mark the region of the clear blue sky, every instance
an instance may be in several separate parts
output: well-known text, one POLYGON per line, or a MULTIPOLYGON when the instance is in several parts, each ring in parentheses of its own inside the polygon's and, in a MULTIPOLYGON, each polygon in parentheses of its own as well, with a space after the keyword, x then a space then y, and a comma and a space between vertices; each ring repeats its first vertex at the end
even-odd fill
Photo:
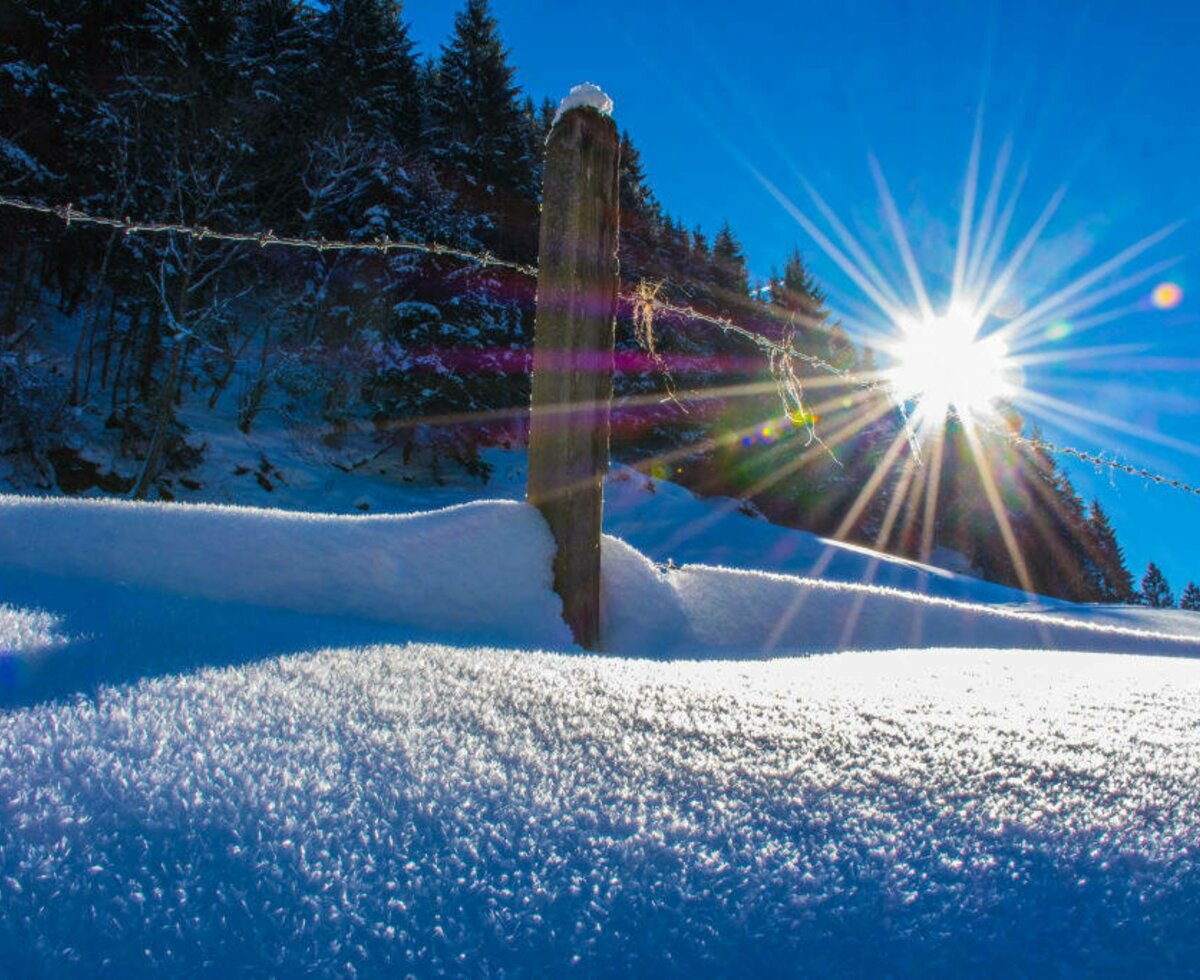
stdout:
MULTIPOLYGON (((558 98, 580 80, 596 81, 615 99, 615 119, 635 137, 656 195, 673 215, 712 232, 727 218, 743 241, 753 274, 763 277, 798 244, 839 309, 851 310, 866 299, 762 184, 756 170, 812 218, 820 218, 803 188, 808 180, 876 257, 891 283, 904 284, 903 265, 891 242, 867 161, 873 152, 886 174, 934 301, 947 294, 977 105, 984 104, 982 170, 985 179, 1005 139, 1012 138, 1011 175, 1028 168, 1006 246, 1007 255, 1061 184, 1067 193, 1009 295, 1026 307, 1161 227, 1184 218, 1187 224, 1124 268, 1128 274, 1177 256, 1178 265, 1070 320, 1072 325, 1106 311, 1129 311, 1039 347, 1039 353, 1136 343, 1144 348, 1037 368, 1028 378, 1031 387, 1080 409, 1119 419, 1120 429, 1090 421, 1078 432, 1066 411, 1043 412, 1038 418, 1048 437, 1084 448, 1105 450, 1196 485, 1200 478, 1200 371, 1200 3, 963 2, 915 0, 739 4, 709 0, 648 3, 492 0, 522 87, 535 98, 558 98), (1151 287, 1167 279, 1183 287, 1183 301, 1170 311, 1149 304, 1151 287)), ((1200 498, 1072 464, 1069 472, 1083 495, 1097 495, 1114 519, 1136 579, 1150 558, 1162 565, 1177 594, 1189 577, 1200 583, 1200 498)), ((451 28, 457 4, 448 0, 408 0, 404 12, 422 52, 435 55, 451 28)))

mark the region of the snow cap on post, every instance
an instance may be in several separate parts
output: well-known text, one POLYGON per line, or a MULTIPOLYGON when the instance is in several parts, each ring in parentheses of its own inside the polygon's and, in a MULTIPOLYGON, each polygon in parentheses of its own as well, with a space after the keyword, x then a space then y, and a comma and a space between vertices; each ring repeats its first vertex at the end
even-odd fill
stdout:
POLYGON ((598 86, 590 82, 586 82, 573 86, 569 92, 560 102, 552 126, 556 126, 564 114, 573 109, 584 107, 593 109, 605 116, 611 116, 613 108, 613 100, 598 86))

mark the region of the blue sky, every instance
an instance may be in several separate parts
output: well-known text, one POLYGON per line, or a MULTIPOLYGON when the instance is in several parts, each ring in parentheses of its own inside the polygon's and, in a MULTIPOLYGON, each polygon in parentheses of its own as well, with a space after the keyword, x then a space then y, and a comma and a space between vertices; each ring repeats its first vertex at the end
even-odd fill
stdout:
MULTIPOLYGON (((727 218, 743 241, 753 275, 765 277, 797 244, 830 292, 835 309, 855 311, 866 297, 793 218, 765 183, 829 231, 804 189, 809 181, 877 261, 889 281, 906 289, 903 265, 888 229, 867 160, 873 153, 886 176, 935 306, 948 292, 972 136, 983 104, 979 208, 1003 142, 1013 144, 1001 205, 1022 170, 1026 174, 1003 254, 1009 254, 1060 186, 1066 194, 1007 295, 1010 306, 1024 309, 1162 227, 1183 219, 1185 225, 1094 287, 1176 258, 1174 266, 1070 319, 1071 334, 1041 343, 1037 353, 1069 353, 1085 346, 1124 349, 1030 370, 1029 387, 1068 406, 1027 411, 1053 440, 1110 453, 1193 484, 1200 484, 1195 418, 1200 417, 1200 201, 1200 126, 1195 125, 1200 78, 1200 4, 1154 3, 1143 12, 1128 3, 864 2, 742 5, 706 0, 648 3, 492 0, 522 87, 535 98, 559 97, 580 80, 596 81, 614 98, 617 122, 635 137, 656 194, 672 214, 711 233, 727 218), (1181 285, 1184 300, 1173 310, 1154 309, 1148 293, 1164 279, 1181 285), (1117 421, 1115 425, 1073 416, 1072 412, 1099 413, 1117 421), (1126 310, 1087 329, 1088 319, 1126 310)), ((1069 472, 1083 495, 1098 495, 1114 520, 1136 578, 1150 558, 1162 565, 1177 593, 1190 577, 1200 581, 1200 498, 1071 464, 1069 472)), ((404 12, 422 52, 434 55, 450 32, 457 4, 439 0, 409 0, 404 12)))

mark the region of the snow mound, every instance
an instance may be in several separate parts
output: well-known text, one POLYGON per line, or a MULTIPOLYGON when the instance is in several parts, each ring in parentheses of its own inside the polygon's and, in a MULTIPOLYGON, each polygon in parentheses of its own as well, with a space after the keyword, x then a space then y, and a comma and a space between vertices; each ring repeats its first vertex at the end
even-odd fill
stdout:
POLYGON ((147 504, 116 500, 80 500, 0 496, 0 567, 147 589, 169 594, 405 625, 442 638, 486 638, 495 643, 560 647, 571 643, 558 600, 551 589, 552 539, 541 516, 531 506, 509 501, 478 502, 420 514, 337 516, 209 505, 147 504))
POLYGON ((561 100, 552 125, 557 125, 561 118, 568 112, 577 108, 591 108, 605 116, 611 116, 613 109, 613 100, 598 86, 590 82, 585 82, 572 87, 567 95, 561 100))
MULTIPOLYGON (((0 601, 9 602, 13 649, 53 648, 55 658, 76 656, 83 648, 104 659, 132 646, 153 647, 157 630, 173 634, 165 649, 193 648, 183 660, 202 664, 205 631, 239 649, 226 663, 255 658, 254 635, 236 634, 258 617, 272 641, 256 655, 315 648, 310 630, 326 644, 434 640, 557 650, 575 649, 552 586, 553 542, 541 514, 527 504, 506 500, 478 501, 428 512, 337 516, 209 505, 147 504, 116 500, 0 497, 0 601), (50 643, 46 617, 56 617, 61 627, 50 643), (145 598, 153 594, 175 597, 170 606, 145 598), (337 618, 344 627, 315 620, 337 618)), ((740 657, 907 646, 1024 647, 1196 655, 1200 650, 1197 623, 1182 612, 1163 618, 1058 604, 1048 613, 993 604, 952 600, 884 587, 701 565, 657 565, 627 543, 607 534, 603 540, 602 640, 605 651, 626 655, 685 658, 740 657)))

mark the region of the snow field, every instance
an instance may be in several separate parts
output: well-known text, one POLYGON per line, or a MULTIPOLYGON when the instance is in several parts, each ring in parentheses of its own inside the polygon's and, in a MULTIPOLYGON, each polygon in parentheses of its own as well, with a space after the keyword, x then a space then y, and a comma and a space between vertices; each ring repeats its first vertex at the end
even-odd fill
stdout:
POLYGON ((1192 614, 1048 604, 1033 611, 992 586, 782 530, 658 483, 653 493, 629 480, 614 493, 616 519, 637 527, 658 557, 723 542, 725 557, 763 546, 766 566, 879 569, 882 581, 926 581, 987 603, 786 574, 689 564, 667 570, 618 537, 603 539, 607 656, 584 656, 571 643, 550 585, 551 540, 535 510, 515 501, 474 502, 418 514, 335 516, 224 507, 0 496, 0 977, 222 973, 256 976, 775 974, 899 975, 1187 973, 1198 959, 1200 904, 1200 624, 1192 614))
POLYGON ((1184 972, 1199 949, 1200 873, 1194 815, 1200 802, 1200 663, 1186 659, 1020 651, 897 651, 753 662, 673 663, 416 644, 307 654, 102 689, 96 698, 44 704, 0 715, 0 903, 0 942, 7 974, 230 972, 251 975, 539 974, 766 973, 919 975, 1184 972))

